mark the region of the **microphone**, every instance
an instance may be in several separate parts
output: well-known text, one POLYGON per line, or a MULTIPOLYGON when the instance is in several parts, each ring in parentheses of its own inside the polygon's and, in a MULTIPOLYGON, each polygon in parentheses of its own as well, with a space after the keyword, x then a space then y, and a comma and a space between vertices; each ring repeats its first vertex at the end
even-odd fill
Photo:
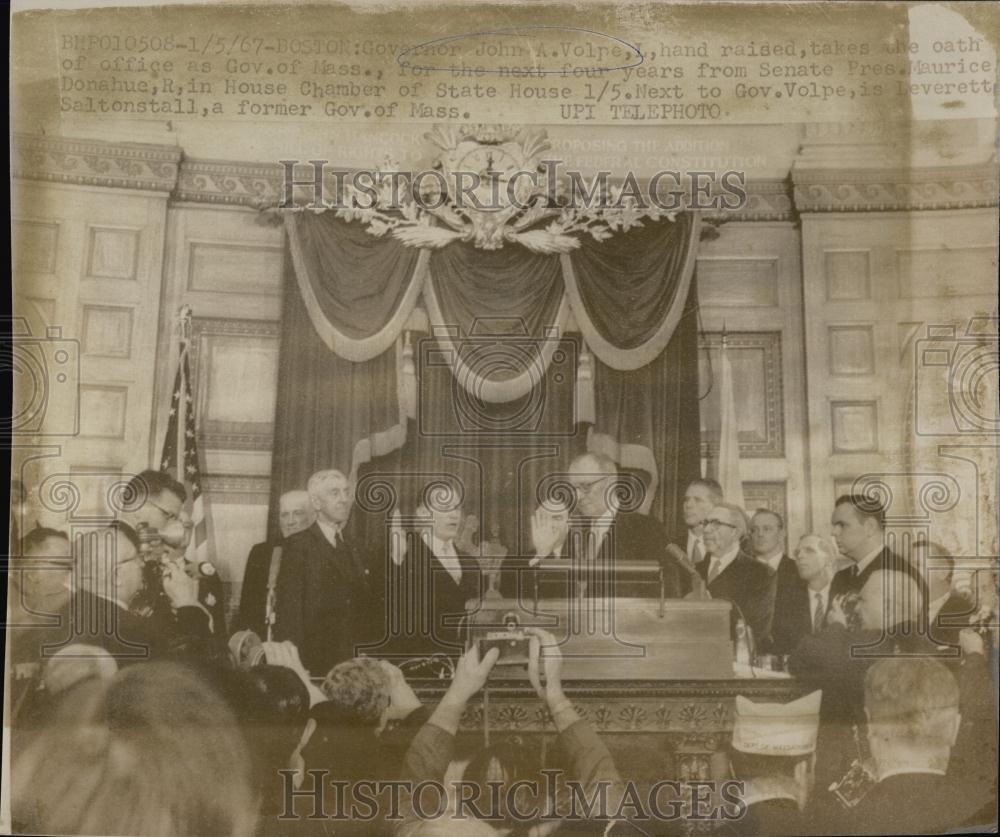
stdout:
POLYGON ((710 600, 711 596, 707 588, 707 584, 683 550, 675 544, 669 544, 666 548, 666 553, 676 561, 691 576, 692 590, 683 598, 694 600, 710 600))

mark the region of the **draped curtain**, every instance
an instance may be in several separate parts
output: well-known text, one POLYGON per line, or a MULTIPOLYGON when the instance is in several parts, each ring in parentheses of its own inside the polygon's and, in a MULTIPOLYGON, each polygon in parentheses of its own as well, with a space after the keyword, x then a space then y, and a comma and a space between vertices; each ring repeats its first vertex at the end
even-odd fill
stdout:
POLYGON ((406 247, 390 236, 378 238, 330 213, 289 213, 286 221, 288 246, 272 483, 272 511, 281 492, 304 485, 311 472, 333 466, 357 476, 377 471, 396 484, 406 513, 417 500, 417 483, 439 473, 462 479, 467 505, 515 547, 528 522, 513 518, 516 508, 534 509, 536 488, 543 475, 564 469, 573 456, 585 450, 600 451, 641 474, 649 490, 643 510, 653 512, 671 528, 679 523, 679 487, 699 474, 696 301, 692 275, 699 220, 692 212, 618 233, 601 242, 586 237, 570 255, 539 255, 513 244, 490 252, 459 241, 434 251, 406 247))

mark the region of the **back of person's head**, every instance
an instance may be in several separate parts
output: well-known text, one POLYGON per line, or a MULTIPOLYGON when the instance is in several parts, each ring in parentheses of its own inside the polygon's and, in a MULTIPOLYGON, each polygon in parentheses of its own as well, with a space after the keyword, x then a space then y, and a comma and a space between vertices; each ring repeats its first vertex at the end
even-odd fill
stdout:
POLYGON ((78 684, 90 679, 111 680, 119 669, 113 656, 106 650, 97 646, 82 644, 71 644, 61 648, 46 661, 42 673, 42 682, 49 695, 58 695, 78 684))
MULTIPOLYGON (((493 796, 490 783, 503 782, 508 789, 516 782, 528 782, 541 793, 547 787, 534 759, 529 758, 530 749, 519 736, 502 738, 476 751, 466 766, 462 776, 462 781, 473 783, 479 787, 479 799, 488 800, 493 796)), ((539 810, 545 810, 544 801, 527 795, 516 800, 517 807, 522 810, 529 810, 536 805, 539 810)), ((500 797, 502 809, 498 813, 510 820, 506 807, 507 795, 505 790, 500 797)), ((528 794, 527 786, 522 786, 522 793, 528 794)), ((514 822, 508 821, 508 826, 514 822)))
MULTIPOLYGON (((926 658, 892 658, 879 661, 868 669, 865 679, 865 709, 868 719, 869 737, 891 749, 898 747, 921 750, 950 748, 954 743, 959 721, 959 689, 954 676, 940 661, 926 658)), ((873 754, 878 761, 879 753, 873 750, 873 754)))
POLYGON ((47 721, 13 763, 13 818, 38 833, 96 835, 200 835, 241 837, 254 831, 256 805, 247 750, 234 716, 225 701, 190 669, 171 663, 146 663, 126 668, 109 681, 91 679, 68 690, 47 721))
POLYGON ((803 756, 782 756, 745 753, 733 748, 730 753, 730 760, 734 777, 742 781, 765 778, 794 777, 796 765, 802 760, 803 756))
POLYGON ((258 665, 245 672, 246 694, 241 706, 237 710, 251 745, 267 762, 267 767, 284 767, 297 745, 308 720, 310 706, 308 690, 297 674, 286 666, 258 665))
POLYGON ((358 657, 338 664, 327 674, 320 688, 328 700, 342 709, 356 724, 377 728, 390 701, 390 684, 388 675, 378 661, 367 657, 358 657))

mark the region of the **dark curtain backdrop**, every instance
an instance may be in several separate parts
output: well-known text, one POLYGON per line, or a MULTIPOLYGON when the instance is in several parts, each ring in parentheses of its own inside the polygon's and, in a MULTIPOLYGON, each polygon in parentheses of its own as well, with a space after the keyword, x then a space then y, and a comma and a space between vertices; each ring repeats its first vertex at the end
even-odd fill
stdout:
POLYGON ((392 428, 400 423, 400 410, 397 391, 397 363, 394 345, 370 361, 354 362, 342 359, 331 351, 314 329, 292 272, 290 260, 286 259, 282 321, 272 466, 270 535, 277 535, 277 500, 284 491, 305 487, 309 475, 320 469, 337 468, 347 473, 350 469, 356 440, 368 436, 372 428, 392 428))
POLYGON ((459 481, 467 510, 480 516, 482 538, 495 526, 510 549, 521 550, 543 475, 565 471, 572 457, 588 449, 609 451, 628 470, 651 464, 658 480, 650 511, 672 530, 679 528, 679 496, 686 482, 700 475, 696 295, 691 273, 697 218, 651 223, 599 243, 586 238, 571 256, 539 256, 514 245, 487 252, 460 241, 431 252, 404 247, 390 237, 372 238, 361 225, 306 213, 289 219, 273 464, 271 532, 275 533, 277 497, 284 491, 304 487, 310 474, 322 468, 358 469, 360 505, 385 512, 386 497, 394 497, 404 515, 412 514, 426 483, 459 481), (528 374, 513 375, 518 358, 540 358, 528 374), (571 306, 583 332, 567 334, 564 328, 571 306), (410 316, 422 291, 427 318, 410 316), (555 339, 545 337, 546 326, 559 325, 555 339), (456 371, 456 359, 465 359, 471 368, 456 371))

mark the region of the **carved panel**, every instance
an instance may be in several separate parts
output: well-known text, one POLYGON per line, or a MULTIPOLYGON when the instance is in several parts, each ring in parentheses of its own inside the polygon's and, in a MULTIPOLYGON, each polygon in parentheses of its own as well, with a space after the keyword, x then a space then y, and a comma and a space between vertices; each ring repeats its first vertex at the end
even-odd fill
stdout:
POLYGON ((189 290, 239 294, 262 294, 276 296, 280 293, 282 257, 282 247, 238 242, 212 242, 191 240, 189 244, 189 265, 187 286, 189 290))
POLYGON ((783 520, 788 521, 787 506, 787 487, 784 481, 776 482, 742 482, 746 510, 751 513, 757 509, 766 509, 780 514, 783 520))
POLYGON ((870 250, 828 250, 824 252, 825 262, 825 272, 827 287, 827 300, 832 301, 846 301, 867 300, 871 298, 870 272, 870 250))
POLYGON ((864 375, 871 375, 875 373, 874 341, 873 325, 853 325, 849 326, 828 326, 829 367, 830 374, 851 376, 864 375))
POLYGON ((993 247, 956 247, 896 250, 900 298, 914 298, 957 297, 995 294, 995 282, 997 273, 996 252, 993 247))
POLYGON ((198 413, 201 417, 202 440, 206 449, 242 450, 270 450, 273 442, 273 412, 276 395, 279 336, 277 323, 265 321, 194 318, 193 325, 192 363, 197 393, 198 413))
MULTIPOLYGON (((782 457, 784 453, 784 408, 781 369, 781 332, 734 332, 727 334, 727 352, 733 371, 734 399, 739 408, 739 446, 741 457, 782 457)), ((699 356, 701 389, 704 397, 701 403, 702 428, 702 456, 709 457, 711 440, 708 429, 714 425, 708 418, 719 411, 719 353, 721 346, 721 333, 707 332, 702 335, 699 356)))
POLYGON ((132 228, 106 227, 90 226, 88 232, 87 276, 91 278, 105 278, 127 280, 135 280, 137 272, 140 230, 132 228))
POLYGON ((15 272, 27 271, 51 274, 55 272, 60 223, 54 222, 14 219, 12 226, 12 248, 15 272))
POLYGON ((92 305, 88 304, 83 307, 83 353, 89 356, 128 359, 131 355, 133 319, 134 310, 130 307, 119 306, 92 305))
POLYGON ((832 401, 831 408, 832 444, 834 453, 850 453, 878 451, 877 401, 832 401))
POLYGON ((80 397, 80 435, 96 438, 115 439, 125 439, 128 388, 124 386, 81 384, 79 389, 80 397))
POLYGON ((696 260, 699 299, 702 305, 729 307, 773 307, 779 305, 777 259, 769 258, 703 257, 696 260))

